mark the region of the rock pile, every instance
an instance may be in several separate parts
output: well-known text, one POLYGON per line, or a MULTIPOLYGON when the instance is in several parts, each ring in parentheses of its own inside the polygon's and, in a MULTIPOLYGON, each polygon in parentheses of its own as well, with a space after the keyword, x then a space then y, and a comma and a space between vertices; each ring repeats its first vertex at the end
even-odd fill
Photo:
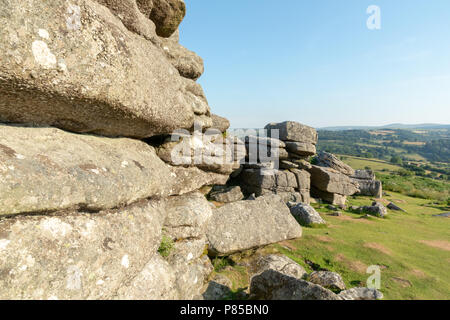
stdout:
POLYGON ((246 161, 243 165, 241 173, 236 179, 236 183, 240 185, 243 191, 248 194, 254 194, 258 196, 275 193, 282 197, 285 202, 290 201, 308 203, 310 202, 310 174, 305 168, 305 160, 316 153, 317 134, 316 130, 305 125, 296 122, 288 121, 281 123, 276 123, 268 124, 265 128, 267 136, 245 136, 244 140, 247 152, 246 157, 246 161))
POLYGON ((372 170, 357 170, 351 176, 359 185, 360 191, 356 194, 361 195, 372 196, 381 199, 382 197, 382 185, 381 181, 377 180, 376 179, 375 175, 372 170))
POLYGON ((311 156, 315 156, 318 136, 315 129, 293 121, 288 121, 281 123, 270 123, 265 128, 267 137, 249 135, 244 138, 247 154, 240 174, 234 183, 240 185, 244 193, 251 194, 258 196, 274 193, 279 195, 287 202, 293 202, 309 204, 311 196, 321 199, 326 202, 337 205, 345 205, 347 197, 360 192, 359 180, 353 177, 358 173, 349 166, 344 163, 335 156, 326 152, 321 152, 311 160, 311 156))

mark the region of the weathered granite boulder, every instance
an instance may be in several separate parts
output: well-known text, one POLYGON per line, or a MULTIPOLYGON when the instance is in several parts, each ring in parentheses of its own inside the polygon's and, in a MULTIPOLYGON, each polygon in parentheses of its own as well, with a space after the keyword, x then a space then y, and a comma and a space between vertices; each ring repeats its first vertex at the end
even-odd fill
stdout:
POLYGON ((383 295, 379 290, 366 288, 364 287, 356 287, 358 288, 353 288, 340 292, 338 296, 343 299, 346 300, 379 300, 383 299, 383 295))
POLYGON ((340 297, 331 291, 320 286, 285 274, 271 269, 269 269, 251 278, 250 293, 251 298, 259 300, 343 300, 340 297))
POLYGON ((215 185, 225 185, 229 178, 229 175, 224 174, 220 174, 212 172, 206 172, 195 167, 187 167, 189 168, 173 166, 168 165, 171 175, 176 182, 171 189, 173 195, 188 193, 199 189, 204 186, 215 185))
MULTIPOLYGON (((186 8, 184 0, 152 0, 153 4, 152 8, 150 12, 150 19, 155 23, 156 27, 156 31, 159 36, 164 37, 169 37, 177 30, 179 25, 183 19, 186 13, 186 8)), ((146 0, 138 0, 138 3, 142 3, 146 0)))
MULTIPOLYGON (((142 13, 137 4, 135 0, 94 0, 97 2, 107 7, 115 16, 119 18, 126 28, 130 31, 140 35, 149 40, 153 42, 158 42, 155 25, 147 16, 142 13)), ((148 0, 142 1, 141 2, 150 2, 153 0, 148 0)))
MULTIPOLYGON (((114 299, 125 281, 133 278, 144 269, 147 262, 151 260, 160 244, 162 226, 165 218, 165 212, 158 201, 144 202, 129 207, 92 214, 80 212, 68 212, 54 216, 18 216, 0 221, 0 280, 0 299, 114 299)), ((153 269, 153 276, 159 284, 163 279, 155 275, 153 269)), ((163 293, 164 289, 161 287, 153 289, 163 293)), ((170 295, 163 294, 163 298, 170 298, 170 295)), ((134 299, 139 296, 129 296, 134 299)))
POLYGON ((291 213, 301 225, 307 226, 320 225, 325 225, 326 223, 316 210, 311 206, 307 204, 299 203, 298 204, 290 208, 291 213))
POLYGON ((279 123, 271 123, 265 126, 265 129, 268 130, 268 134, 270 137, 270 130, 275 129, 279 130, 279 139, 284 141, 288 141, 301 142, 316 145, 318 138, 317 132, 314 128, 301 124, 297 122, 289 121, 279 123))
POLYGON ((79 207, 91 210, 98 210, 116 207, 150 197, 167 196, 174 193, 172 187, 177 183, 166 164, 157 157, 154 148, 140 141, 126 138, 110 138, 69 133, 56 128, 42 127, 42 128, 14 126, 0 124, 0 194, 0 215, 48 211, 79 207))
POLYGON ((259 274, 267 270, 272 270, 280 272, 288 276, 293 277, 297 279, 302 279, 306 277, 307 273, 304 268, 294 261, 286 256, 282 255, 271 254, 271 255, 262 256, 257 259, 256 264, 256 271, 255 273, 259 274))
POLYGON ((174 135, 157 149, 158 156, 166 162, 173 166, 179 166, 190 167, 194 166, 205 171, 209 171, 227 175, 231 174, 235 170, 239 169, 241 160, 245 157, 244 146, 238 143, 232 138, 225 138, 220 134, 203 134, 200 132, 195 132, 191 134, 188 132, 174 135))
POLYGON ((383 218, 388 214, 387 209, 384 205, 378 202, 373 202, 371 206, 362 206, 357 209, 358 212, 361 213, 365 213, 371 215, 377 216, 378 217, 383 218))
POLYGON ((315 164, 322 167, 328 167, 333 169, 341 173, 349 176, 353 176, 355 174, 355 170, 348 165, 343 162, 334 155, 330 153, 321 151, 317 154, 316 159, 315 157, 316 162, 315 164))
POLYGON ((352 195, 359 191, 359 184, 349 177, 333 169, 329 168, 321 167, 313 165, 309 171, 311 174, 311 184, 318 189, 330 193, 335 193, 347 196, 352 195))
POLYGON ((372 170, 368 170, 364 169, 365 170, 355 170, 355 173, 351 176, 356 179, 367 180, 375 180, 375 174, 372 170))
POLYGON ((377 198, 382 198, 382 182, 377 180, 376 180, 374 172, 371 170, 356 170, 352 177, 359 185, 360 192, 356 193, 360 195, 373 196, 377 198))
POLYGON ((211 116, 213 123, 212 128, 215 129, 216 129, 223 133, 227 131, 230 126, 230 124, 229 120, 223 117, 219 116, 215 114, 211 114, 211 116))
POLYGON ((390 202, 387 206, 388 209, 395 211, 399 211, 406 212, 406 211, 398 206, 392 202, 390 202))
MULTIPOLYGON (((162 41, 161 46, 166 56, 171 63, 178 71, 181 76, 189 79, 196 80, 201 77, 204 71, 204 64, 203 59, 196 54, 196 53, 189 50, 178 43, 169 38, 161 40, 162 41)), ((199 109, 194 104, 199 104, 203 107, 203 111, 207 102, 205 98, 204 101, 197 101, 202 97, 194 95, 193 98, 193 103, 195 108, 194 112, 199 109)), ((203 112, 199 114, 206 114, 206 112, 203 112)))
POLYGON ((346 286, 342 278, 338 273, 327 271, 316 271, 311 273, 308 277, 308 281, 319 285, 325 288, 332 290, 337 290, 341 291, 346 289, 346 286))
POLYGON ((202 295, 204 300, 223 300, 227 298, 231 297, 232 293, 231 286, 232 288, 232 281, 224 276, 222 275, 216 275, 207 285, 202 295))
MULTIPOLYGON (((62 0, 48 2, 25 0, 20 2, 7 0, 2 6, 0 41, 0 60, 0 122, 33 123, 52 126, 83 133, 95 133, 112 136, 147 137, 160 134, 168 134, 179 128, 191 128, 198 117, 204 122, 209 115, 195 115, 193 108, 199 98, 188 91, 186 82, 169 60, 162 48, 143 37, 127 29, 119 18, 106 7, 96 2, 88 0, 74 0, 69 3, 62 0)), ((185 12, 177 9, 185 6, 181 0, 154 0, 153 17, 159 16, 164 3, 177 12, 185 12), (175 3, 175 8, 169 5, 175 3)), ((169 16, 167 25, 174 25, 178 23, 182 14, 177 13, 169 16)))
POLYGON ((320 199, 327 203, 340 206, 345 206, 347 198, 347 196, 335 193, 332 193, 320 190, 312 186, 311 189, 311 196, 315 198, 320 199))
POLYGON ((239 201, 244 199, 244 196, 239 186, 232 186, 230 187, 215 187, 209 195, 210 199, 217 202, 225 203, 229 203, 239 201))
POLYGON ((270 195, 260 197, 252 201, 241 201, 227 204, 213 211, 213 215, 209 222, 207 229, 207 235, 210 245, 209 249, 213 255, 225 255, 240 251, 281 241, 301 237, 302 233, 302 228, 295 220, 290 213, 288 208, 278 195, 270 195))
POLYGON ((316 153, 316 148, 314 144, 305 142, 300 142, 286 141, 286 147, 287 151, 296 155, 304 156, 308 156, 313 155, 316 153))
POLYGON ((164 225, 167 234, 176 240, 189 239, 197 239, 202 238, 205 234, 206 226, 212 215, 212 210, 204 195, 196 191, 195 193, 173 197, 164 200, 165 208, 167 215, 164 225))

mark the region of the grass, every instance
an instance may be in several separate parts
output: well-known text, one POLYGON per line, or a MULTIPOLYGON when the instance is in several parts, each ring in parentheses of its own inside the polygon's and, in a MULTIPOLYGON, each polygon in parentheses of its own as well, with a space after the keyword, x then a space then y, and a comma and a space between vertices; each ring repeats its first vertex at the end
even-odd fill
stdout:
MULTIPOLYGON (((364 218, 360 215, 345 211, 341 217, 330 216, 331 211, 324 205, 316 204, 317 209, 328 224, 328 228, 303 228, 304 232, 302 238, 269 246, 264 249, 270 252, 279 252, 291 258, 304 267, 308 272, 312 272, 311 262, 323 268, 340 273, 346 283, 347 287, 364 286, 370 274, 366 274, 367 267, 373 265, 381 266, 381 289, 386 299, 450 299, 450 277, 448 273, 450 262, 450 219, 433 217, 432 215, 450 211, 449 207, 435 205, 429 200, 409 197, 398 193, 391 192, 385 201, 393 201, 407 212, 390 211, 386 220, 373 217, 364 218)), ((246 268, 246 264, 237 262, 223 270, 224 275, 233 278, 234 291, 248 286, 250 274, 246 268)), ((349 198, 349 205, 367 205, 373 201, 370 197, 349 198)))
POLYGON ((169 237, 165 235, 163 235, 162 238, 161 243, 158 249, 158 253, 164 258, 167 258, 170 254, 172 250, 174 247, 174 241, 169 237))

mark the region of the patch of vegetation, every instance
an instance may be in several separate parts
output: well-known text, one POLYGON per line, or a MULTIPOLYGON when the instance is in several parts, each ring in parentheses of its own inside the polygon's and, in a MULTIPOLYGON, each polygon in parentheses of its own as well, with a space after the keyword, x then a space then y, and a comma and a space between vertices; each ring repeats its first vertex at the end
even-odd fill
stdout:
POLYGON ((169 237, 165 235, 163 235, 162 238, 161 243, 158 249, 158 253, 164 258, 167 258, 170 254, 172 250, 174 247, 174 241, 169 237))
MULTIPOLYGON (((268 246, 264 250, 271 253, 277 252, 286 255, 301 265, 309 273, 317 269, 324 269, 337 272, 342 275, 347 287, 366 286, 366 282, 371 274, 366 273, 368 266, 379 265, 381 272, 381 289, 386 299, 450 299, 450 279, 448 275, 448 266, 450 259, 448 248, 450 244, 450 219, 433 217, 434 215, 449 211, 449 207, 437 204, 429 199, 416 198, 390 191, 384 200, 385 204, 393 202, 404 209, 406 213, 389 210, 388 219, 372 217, 366 219, 349 211, 343 211, 341 216, 331 216, 332 211, 324 204, 313 205, 330 227, 326 229, 304 228, 302 238, 268 246)), ((243 260, 221 271, 226 277, 233 278, 234 290, 248 287, 251 273, 243 260)), ((374 199, 368 197, 349 197, 348 207, 370 205, 374 199)))

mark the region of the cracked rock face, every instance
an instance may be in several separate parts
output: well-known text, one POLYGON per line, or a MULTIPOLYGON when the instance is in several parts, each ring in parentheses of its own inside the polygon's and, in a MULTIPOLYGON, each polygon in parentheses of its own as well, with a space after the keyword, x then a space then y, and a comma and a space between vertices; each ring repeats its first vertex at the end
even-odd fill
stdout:
POLYGON ((162 227, 165 215, 158 202, 145 202, 126 208, 92 214, 76 212, 53 216, 21 216, 0 221, 0 294, 0 299, 114 299, 127 280, 136 276, 155 253, 160 243, 162 227))
POLYGON ((211 253, 217 255, 225 255, 268 244, 301 237, 302 233, 302 228, 295 220, 290 213, 288 208, 279 196, 275 195, 269 195, 260 197, 252 201, 240 201, 228 204, 214 210, 208 225, 206 233, 209 241, 211 253))
POLYGON ((0 216, 31 212, 53 211, 77 207, 95 210, 107 209, 134 202, 141 199, 167 196, 173 193, 172 187, 178 183, 167 165, 157 157, 154 148, 141 141, 125 138, 110 138, 69 133, 55 128, 36 128, 4 125, 0 124, 0 212, 0 216))
MULTIPOLYGON (((202 97, 193 94, 183 75, 194 79, 198 78, 203 70, 202 60, 176 43, 172 43, 171 56, 164 50, 162 40, 154 32, 154 23, 138 10, 134 1, 92 0, 74 0, 69 3, 62 0, 47 2, 31 0, 18 1, 5 0, 2 5, 0 39, 0 56, 2 63, 0 67, 0 121, 7 122, 49 125, 76 132, 140 138, 169 133, 180 128, 190 129, 198 118, 204 124, 212 124, 209 112, 202 97)), ((174 27, 181 21, 184 4, 181 0, 154 0, 152 11, 163 23, 174 27), (168 16, 161 16, 167 8, 168 16)), ((162 25, 156 23, 156 30, 162 25)))

